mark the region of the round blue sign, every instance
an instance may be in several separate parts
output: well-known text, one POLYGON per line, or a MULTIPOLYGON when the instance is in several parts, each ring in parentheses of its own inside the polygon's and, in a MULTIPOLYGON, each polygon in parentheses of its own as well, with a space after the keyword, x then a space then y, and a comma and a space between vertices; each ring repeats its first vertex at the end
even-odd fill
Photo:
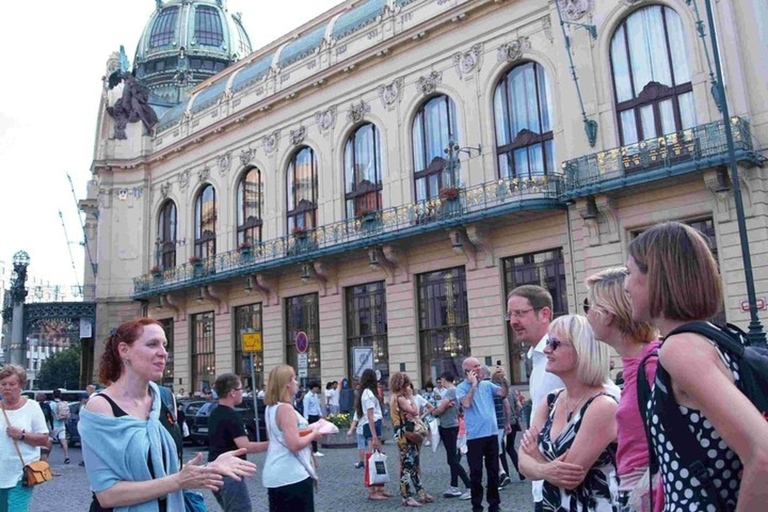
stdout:
POLYGON ((295 345, 298 352, 303 354, 307 352, 308 348, 308 338, 305 332, 299 331, 296 336, 295 341, 295 345))

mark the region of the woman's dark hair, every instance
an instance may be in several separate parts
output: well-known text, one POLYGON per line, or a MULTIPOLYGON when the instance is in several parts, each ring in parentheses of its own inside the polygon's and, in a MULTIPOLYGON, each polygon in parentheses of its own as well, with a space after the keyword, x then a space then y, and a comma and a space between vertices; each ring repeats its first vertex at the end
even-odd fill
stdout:
POLYGON ((432 381, 430 380, 428 380, 424 385, 424 389, 426 390, 430 388, 434 389, 434 385, 432 381))
POLYGON ((123 369, 123 362, 120 356, 118 349, 120 343, 125 343, 130 346, 141 337, 145 327, 149 325, 157 325, 163 328, 159 322, 151 318, 139 318, 122 324, 105 340, 105 350, 101 357, 99 367, 99 380, 101 384, 108 385, 116 380, 121 376, 123 369))
POLYGON ((327 382, 325 388, 327 389, 325 390, 330 390, 332 387, 332 382, 328 381, 330 382, 327 382))
POLYGON ((366 369, 362 374, 359 385, 359 391, 357 394, 355 402, 355 409, 358 415, 359 420, 362 420, 363 414, 361 397, 365 389, 370 389, 378 400, 378 385, 375 371, 371 369, 366 369))

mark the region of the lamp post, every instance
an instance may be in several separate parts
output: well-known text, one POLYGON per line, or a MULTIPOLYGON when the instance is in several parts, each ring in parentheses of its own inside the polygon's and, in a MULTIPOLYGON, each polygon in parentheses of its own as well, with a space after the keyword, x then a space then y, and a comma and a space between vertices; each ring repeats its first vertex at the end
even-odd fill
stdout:
POLYGON ((718 43, 711 0, 704 0, 706 9, 716 74, 716 82, 713 86, 720 104, 724 123, 724 127, 729 156, 729 164, 737 217, 737 221, 749 303, 750 319, 748 330, 748 340, 751 345, 760 344, 766 344, 766 336, 758 317, 754 280, 743 201, 741 193, 732 131, 730 123, 730 117, 724 83, 718 43))

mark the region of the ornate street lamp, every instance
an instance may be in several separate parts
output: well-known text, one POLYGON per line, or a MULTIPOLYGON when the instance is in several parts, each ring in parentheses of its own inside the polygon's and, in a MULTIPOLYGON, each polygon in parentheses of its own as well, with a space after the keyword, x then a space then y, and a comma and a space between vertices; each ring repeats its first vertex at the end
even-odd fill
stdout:
MULTIPOLYGON (((748 329, 749 344, 766 344, 766 336, 757 314, 757 305, 747 228, 745 218, 743 199, 741 194, 736 157, 727 98, 725 91, 717 34, 716 34, 712 4, 711 0, 704 0, 706 8, 708 22, 716 74, 716 80, 713 86, 716 96, 716 100, 721 108, 729 157, 729 164, 737 216, 737 220, 748 298, 750 314, 750 321, 748 329)), ((692 0, 687 0, 689 4, 692 0)))

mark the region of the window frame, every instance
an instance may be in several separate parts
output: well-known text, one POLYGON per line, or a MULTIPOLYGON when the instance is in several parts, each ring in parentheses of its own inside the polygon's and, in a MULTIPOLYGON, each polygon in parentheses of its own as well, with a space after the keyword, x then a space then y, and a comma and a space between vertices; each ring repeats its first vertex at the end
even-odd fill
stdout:
POLYGON ((262 239, 264 195, 263 183, 261 170, 258 167, 252 166, 244 170, 237 186, 237 220, 238 224, 237 229, 237 244, 239 245, 247 242, 252 245, 260 243, 262 239), (256 196, 255 216, 249 216, 248 205, 246 200, 249 193, 246 185, 248 177, 251 173, 255 173, 257 179, 255 183, 258 190, 252 193, 256 196))
POLYGON ((162 205, 159 212, 157 225, 158 229, 158 234, 156 242, 157 247, 156 264, 159 268, 164 269, 175 268, 177 259, 176 248, 178 237, 178 208, 173 200, 168 199, 162 205))
POLYGON ((190 315, 190 355, 192 388, 189 392, 200 391, 206 386, 211 389, 216 377, 215 340, 215 311, 208 311, 190 315), (209 370, 204 373, 203 368, 209 370), (204 377, 208 377, 207 381, 204 377))
MULTIPOLYGON (((684 94, 693 93, 692 78, 687 82, 678 84, 670 42, 669 22, 667 17, 670 12, 679 17, 680 15, 676 10, 668 6, 660 4, 652 4, 640 8, 627 15, 614 30, 609 45, 609 57, 611 77, 611 84, 613 92, 619 141, 622 146, 662 136, 667 134, 662 126, 662 120, 660 105, 667 100, 672 100, 673 116, 676 130, 668 133, 680 132, 688 127, 682 126, 682 114, 680 106, 680 99, 684 94), (672 87, 653 81, 647 82, 641 91, 636 91, 629 39, 628 21, 631 17, 640 15, 645 9, 661 8, 664 31, 665 54, 669 68, 672 82, 672 87), (632 91, 632 98, 620 102, 617 84, 615 59, 613 49, 613 42, 623 28, 624 45, 623 50, 626 57, 629 83, 632 91), (633 111, 634 117, 634 127, 637 138, 636 142, 626 143, 622 113, 633 111), (651 105, 654 118, 655 134, 645 134, 640 109, 651 105)), ((690 62, 687 48, 684 48, 686 60, 690 62)), ((687 35, 682 27, 683 37, 687 35)))
POLYGON ((297 149, 293 154, 288 164, 286 175, 286 221, 288 234, 298 227, 306 230, 317 228, 318 184, 318 167, 317 158, 314 149, 309 146, 305 145, 297 149), (297 189, 297 171, 298 165, 297 160, 304 151, 308 151, 310 155, 310 172, 311 176, 310 191, 311 199, 303 198, 297 201, 296 193, 297 189), (292 209, 291 204, 295 205, 292 209))
POLYGON ((429 162, 429 149, 428 142, 434 137, 442 137, 443 134, 431 134, 425 123, 425 112, 432 103, 439 100, 444 100, 447 119, 442 120, 448 128, 447 140, 443 146, 444 153, 449 141, 458 141, 458 116, 456 110, 456 104, 448 94, 437 94, 427 99, 421 104, 414 117, 411 127, 411 139, 412 149, 414 196, 418 202, 438 198, 441 189, 459 186, 461 179, 461 169, 457 158, 453 175, 445 169, 449 161, 444 156, 434 156, 429 162), (424 180, 425 197, 420 197, 420 180, 424 180), (421 144, 416 140, 415 132, 418 128, 420 135, 421 144), (430 185, 436 175, 436 187, 430 185), (419 154, 424 158, 421 162, 417 162, 419 154))
POLYGON ((286 364, 293 367, 300 383, 305 386, 311 381, 320 382, 322 362, 321 355, 319 309, 319 294, 316 292, 284 298, 285 328, 286 364), (307 335, 308 343, 307 355, 308 359, 307 378, 299 378, 298 355, 296 348, 296 337, 299 332, 303 332, 307 335))
POLYGON ((354 379, 359 377, 355 372, 355 348, 373 348, 373 369, 379 371, 381 376, 379 383, 384 389, 388 389, 389 371, 389 360, 386 288, 384 280, 351 286, 345 289, 346 351, 349 356, 347 367, 348 374, 354 379))
POLYGON ((344 149, 345 207, 347 218, 353 218, 369 212, 382 210, 382 173, 381 162, 382 158, 381 149, 381 139, 379 131, 375 124, 367 122, 357 126, 347 139, 344 149), (357 169, 357 159, 356 144, 358 136, 362 130, 370 127, 372 130, 372 139, 373 153, 372 162, 374 166, 374 183, 366 179, 361 179, 361 173, 357 169), (348 159, 350 152, 352 156, 352 162, 348 159), (349 178, 352 174, 352 184, 349 178))
POLYGON ((264 359, 263 350, 263 306, 261 302, 249 304, 235 307, 233 312, 234 324, 234 373, 239 375, 244 386, 250 385, 251 390, 260 390, 264 382, 263 373, 263 363, 264 359), (246 333, 262 333, 262 350, 254 352, 254 374, 257 382, 251 382, 251 375, 250 368, 246 372, 245 355, 243 351, 242 335, 246 333))
POLYGON ((497 171, 499 178, 519 179, 550 175, 556 171, 555 160, 553 107, 549 82, 546 71, 542 65, 535 61, 525 61, 512 66, 498 81, 494 90, 493 103, 495 142, 496 144, 497 171), (516 70, 520 70, 527 66, 531 66, 535 77, 535 89, 538 132, 525 128, 512 135, 515 114, 509 100, 513 86, 513 74, 516 70), (523 176, 517 176, 515 153, 523 149, 527 149, 527 174, 523 176), (530 150, 537 146, 541 146, 543 169, 539 172, 532 171, 530 150), (499 122, 503 122, 510 140, 504 144, 500 144, 499 122), (546 106, 546 111, 549 115, 549 130, 545 132, 542 106, 546 106), (506 176, 503 174, 501 162, 503 157, 507 159, 506 167, 509 171, 506 176), (502 121, 497 118, 497 110, 502 110, 504 117, 502 121), (541 98, 542 86, 547 93, 548 98, 541 98), (547 147, 551 147, 551 158, 548 158, 547 147), (502 105, 497 105, 501 93, 502 105))
POLYGON ((196 197, 195 204, 195 235, 194 244, 195 248, 194 255, 199 258, 206 259, 215 256, 216 252, 217 225, 216 227, 217 218, 216 191, 212 184, 207 183, 201 188, 196 197), (207 223, 203 218, 204 196, 209 189, 212 195, 211 199, 212 205, 213 217, 210 221, 213 227, 212 233, 203 231, 204 222, 207 223))

